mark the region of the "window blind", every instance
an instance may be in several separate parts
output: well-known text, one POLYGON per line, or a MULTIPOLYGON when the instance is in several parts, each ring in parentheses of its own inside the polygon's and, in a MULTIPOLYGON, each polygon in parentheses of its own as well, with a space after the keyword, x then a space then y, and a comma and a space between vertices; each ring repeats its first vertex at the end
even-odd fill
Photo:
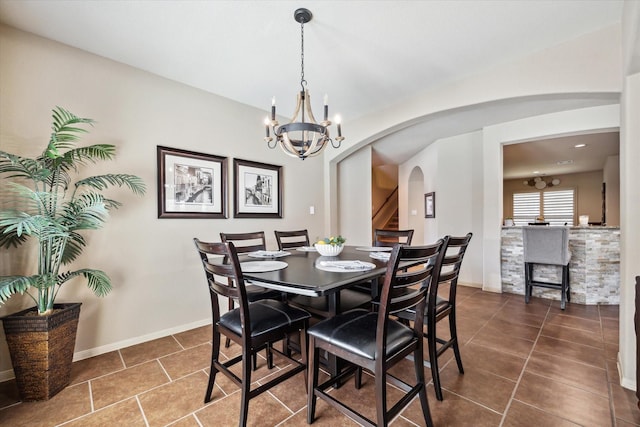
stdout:
POLYGON ((575 193, 574 189, 564 190, 537 192, 513 193, 513 215, 514 225, 519 226, 528 225, 529 222, 534 222, 537 216, 543 216, 545 220, 550 225, 574 225, 575 197, 575 193))
POLYGON ((514 225, 518 226, 522 226, 534 221, 536 217, 540 215, 540 209, 541 205, 540 192, 529 192, 525 193, 513 193, 513 215, 514 225))
POLYGON ((550 223, 550 225, 574 225, 573 219, 574 217, 574 189, 569 190, 551 191, 543 192, 543 215, 546 221, 550 223))

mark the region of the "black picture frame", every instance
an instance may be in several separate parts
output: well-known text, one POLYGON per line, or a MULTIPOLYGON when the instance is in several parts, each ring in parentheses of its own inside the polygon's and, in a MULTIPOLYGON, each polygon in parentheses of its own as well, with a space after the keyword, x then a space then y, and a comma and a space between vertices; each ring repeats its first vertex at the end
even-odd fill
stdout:
POLYGON ((275 165, 239 159, 234 159, 234 218, 282 218, 283 195, 282 166, 275 165))
POLYGON ((227 190, 228 186, 227 175, 227 158, 219 156, 163 146, 157 146, 157 164, 158 218, 193 218, 220 219, 227 218, 227 190))
POLYGON ((435 192, 425 193, 425 218, 435 218, 435 192))

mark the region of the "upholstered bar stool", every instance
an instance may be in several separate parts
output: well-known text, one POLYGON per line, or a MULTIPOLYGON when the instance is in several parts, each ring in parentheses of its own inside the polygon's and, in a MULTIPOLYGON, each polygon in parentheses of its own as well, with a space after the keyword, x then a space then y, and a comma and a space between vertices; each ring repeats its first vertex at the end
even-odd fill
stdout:
POLYGON ((569 261, 571 256, 569 248, 569 227, 551 227, 529 226, 523 228, 523 238, 525 273, 525 302, 528 303, 532 294, 533 286, 555 289, 561 290, 561 310, 565 309, 566 302, 570 301, 569 261), (534 274, 534 268, 535 264, 562 267, 560 282, 553 282, 549 279, 535 279, 534 274))

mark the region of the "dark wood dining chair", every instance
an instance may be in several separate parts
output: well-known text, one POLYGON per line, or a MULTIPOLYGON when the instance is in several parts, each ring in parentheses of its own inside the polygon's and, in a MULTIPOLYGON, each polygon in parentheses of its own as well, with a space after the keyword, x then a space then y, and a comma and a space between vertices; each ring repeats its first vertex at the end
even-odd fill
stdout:
POLYGON ((278 384, 306 369, 307 359, 306 331, 310 314, 301 309, 290 306, 279 300, 265 299, 249 303, 247 291, 234 243, 207 243, 194 238, 195 245, 200 255, 207 279, 211 302, 213 323, 213 334, 210 373, 204 403, 210 402, 217 373, 220 372, 241 388, 241 400, 239 426, 246 426, 250 400, 278 384), (251 388, 251 380, 252 370, 249 362, 260 348, 269 347, 286 359, 287 368, 275 372, 264 380, 257 387, 251 388), (301 361, 296 360, 273 348, 272 343, 285 339, 290 334, 299 334, 301 355, 301 361), (221 335, 224 335, 241 346, 241 354, 229 360, 220 360, 220 347, 221 335), (221 315, 218 296, 234 299, 239 306, 221 315), (219 263, 208 262, 209 256, 223 256, 223 261, 219 263), (238 363, 242 366, 240 377, 230 369, 238 363))
MULTIPOLYGON (((222 243, 233 242, 238 254, 245 254, 260 250, 266 250, 266 243, 265 234, 262 230, 257 232, 241 233, 219 233, 222 243)), ((264 288, 250 282, 245 283, 248 301, 252 302, 264 299, 283 299, 282 293, 278 291, 264 288)), ((228 309, 231 310, 235 308, 235 302, 233 298, 228 298, 228 309)), ((231 341, 228 337, 225 341, 225 348, 229 347, 231 341)), ((257 362, 256 356, 254 356, 253 367, 256 368, 257 362)))
MULTIPOLYGON (((413 229, 400 230, 380 229, 374 229, 373 246, 376 247, 392 247, 397 244, 411 245, 412 239, 414 233, 413 229)), ((377 292, 372 292, 372 287, 376 284, 371 281, 365 281, 354 285, 353 290, 377 296, 377 292)))
MULTIPOLYGON (((258 232, 242 233, 220 233, 220 238, 223 243, 233 242, 238 254, 245 254, 256 251, 262 250, 266 250, 266 243, 265 234, 262 230, 258 232)), ((282 295, 279 291, 263 288, 250 282, 246 285, 248 298, 250 302, 256 301, 262 299, 281 299, 282 295)), ((234 300, 230 300, 229 309, 233 309, 234 300)))
POLYGON ((308 232, 305 228, 304 230, 286 231, 274 231, 279 250, 292 249, 310 245, 308 232))
MULTIPOLYGON (((426 327, 424 333, 428 345, 429 361, 436 396, 438 400, 443 401, 443 396, 439 374, 438 358, 448 349, 453 349, 459 373, 464 374, 457 333, 456 316, 456 299, 459 274, 463 259, 473 234, 469 233, 465 236, 457 237, 451 235, 444 238, 445 244, 443 248, 444 256, 439 269, 433 276, 428 296, 427 305, 423 320, 426 327), (438 337, 437 324, 446 318, 449 320, 449 339, 438 337), (439 294, 441 285, 449 283, 448 297, 444 297, 439 294)), ((411 309, 406 312, 397 314, 407 322, 413 319, 415 315, 411 309)))
POLYGON ((422 317, 426 304, 426 295, 433 271, 437 271, 442 258, 442 249, 444 241, 440 239, 433 245, 411 247, 396 245, 392 251, 388 264, 377 312, 354 310, 323 321, 309 328, 308 409, 308 424, 315 420, 316 399, 320 398, 361 425, 370 426, 385 426, 411 402, 415 396, 419 396, 426 426, 433 426, 427 399, 423 362, 423 326, 422 317), (360 386, 359 375, 362 369, 372 373, 375 379, 375 391, 376 423, 326 392, 328 388, 352 375, 356 374, 356 387, 360 386), (318 384, 320 351, 325 351, 353 364, 321 384, 318 384), (390 374, 389 369, 409 355, 413 355, 416 378, 414 386, 390 374), (387 380, 404 392, 404 396, 388 408, 387 395, 387 380), (393 314, 414 307, 415 318, 412 327, 397 321, 393 314), (398 268, 401 261, 404 268, 398 268))

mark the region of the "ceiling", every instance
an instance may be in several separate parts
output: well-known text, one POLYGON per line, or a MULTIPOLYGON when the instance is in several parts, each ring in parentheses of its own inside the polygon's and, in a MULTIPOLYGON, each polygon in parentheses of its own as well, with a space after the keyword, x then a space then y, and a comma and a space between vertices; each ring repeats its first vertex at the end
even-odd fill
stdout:
MULTIPOLYGON (((277 1, 103 0, 87 1, 65 0, 0 0, 0 22, 264 110, 266 115, 275 95, 279 114, 291 117, 300 83, 300 26, 292 17, 298 7, 308 7, 315 17, 304 28, 305 54, 305 78, 318 116, 324 94, 328 94, 330 113, 342 115, 344 132, 348 139, 348 123, 427 91, 620 22, 623 4, 622 0, 418 1, 277 1)), ((515 106, 508 103, 485 105, 432 117, 373 144, 383 162, 401 163, 436 138, 471 131, 488 124, 525 117, 539 111, 545 101, 544 111, 590 105, 586 100, 542 100, 532 99, 515 106)))
POLYGON ((503 179, 528 178, 539 176, 545 176, 550 177, 554 175, 567 174, 602 170, 608 157, 619 155, 619 131, 590 134, 576 135, 508 145, 503 146, 503 179), (585 146, 576 148, 577 144, 585 144, 585 146))

